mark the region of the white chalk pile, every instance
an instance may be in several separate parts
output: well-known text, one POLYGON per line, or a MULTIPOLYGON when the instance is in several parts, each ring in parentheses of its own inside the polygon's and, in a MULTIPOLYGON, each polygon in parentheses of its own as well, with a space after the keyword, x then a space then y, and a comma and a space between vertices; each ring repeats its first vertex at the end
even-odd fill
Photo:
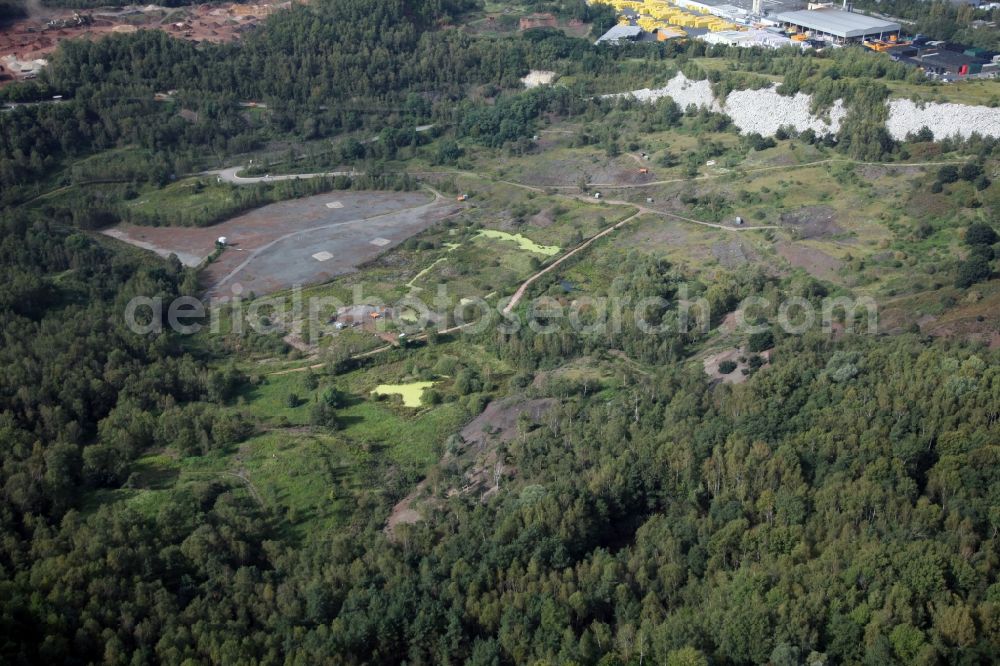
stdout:
MULTIPOLYGON (((685 110, 691 104, 727 114, 742 133, 758 133, 764 136, 773 136, 780 127, 790 127, 800 132, 809 129, 820 135, 838 132, 847 110, 842 100, 837 100, 827 113, 819 115, 810 114, 811 96, 800 92, 791 97, 778 95, 774 87, 767 89, 732 91, 722 104, 713 96, 710 81, 691 81, 679 72, 665 87, 657 89, 645 89, 603 96, 608 97, 631 96, 642 102, 653 102, 663 97, 670 97, 685 110)), ((955 136, 965 138, 975 133, 985 136, 1000 137, 1000 108, 954 104, 931 103, 919 105, 909 100, 891 100, 888 104, 890 110, 886 128, 894 139, 902 139, 926 126, 932 131, 936 140, 955 136)))
POLYGON ((772 89, 733 91, 726 99, 724 111, 743 133, 757 133, 763 136, 773 136, 780 127, 791 127, 800 132, 811 129, 818 135, 833 134, 839 132, 841 119, 847 114, 842 100, 837 100, 828 113, 828 119, 810 113, 811 96, 803 93, 798 93, 792 97, 782 96, 772 89))
POLYGON ((680 72, 662 88, 654 89, 646 88, 625 93, 606 95, 605 97, 631 96, 642 102, 653 102, 664 97, 671 97, 683 110, 692 105, 700 108, 705 107, 718 112, 722 110, 713 93, 710 82, 706 80, 696 81, 689 80, 680 72))
POLYGON ((925 126, 931 130, 937 140, 956 136, 967 138, 976 132, 982 136, 1000 137, 1000 108, 995 108, 948 103, 929 103, 919 106, 911 100, 898 99, 889 101, 890 114, 886 125, 891 136, 898 140, 904 139, 908 133, 915 133, 925 126))

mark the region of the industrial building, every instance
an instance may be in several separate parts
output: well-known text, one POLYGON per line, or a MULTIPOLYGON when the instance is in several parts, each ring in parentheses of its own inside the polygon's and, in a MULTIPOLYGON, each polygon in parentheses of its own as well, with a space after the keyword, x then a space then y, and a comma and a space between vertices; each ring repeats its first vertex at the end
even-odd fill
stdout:
POLYGON ((607 44, 616 45, 623 42, 636 41, 641 37, 643 30, 638 26, 618 24, 610 29, 599 38, 594 44, 607 44))
POLYGON ((746 48, 753 47, 778 48, 795 45, 805 48, 806 44, 802 42, 795 42, 785 35, 768 30, 755 30, 741 31, 722 31, 701 35, 699 39, 710 44, 722 44, 730 46, 737 46, 746 48))
POLYGON ((773 21, 787 28, 811 37, 840 43, 861 42, 869 38, 883 40, 898 36, 901 27, 899 23, 829 7, 816 9, 779 13, 770 17, 773 21))
POLYGON ((938 42, 920 43, 915 42, 884 50, 893 60, 922 69, 929 76, 946 80, 953 80, 970 77, 975 78, 990 78, 1000 76, 1000 55, 980 49, 962 47, 938 42))

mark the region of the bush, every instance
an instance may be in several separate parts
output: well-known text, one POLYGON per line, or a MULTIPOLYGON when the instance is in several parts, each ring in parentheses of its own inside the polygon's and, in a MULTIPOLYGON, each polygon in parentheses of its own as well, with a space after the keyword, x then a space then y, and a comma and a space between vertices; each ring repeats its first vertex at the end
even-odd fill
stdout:
POLYGON ((774 340, 773 333, 769 330, 762 332, 751 334, 748 340, 747 346, 747 350, 754 353, 764 351, 774 346, 774 340))
POLYGON ((953 183, 959 180, 959 172, 958 168, 952 165, 941 166, 938 172, 937 180, 942 183, 953 183))
POLYGON ((989 278, 991 274, 990 262, 984 257, 975 253, 970 258, 959 265, 958 274, 954 285, 959 288, 967 288, 974 284, 985 280, 989 278))
POLYGON ((973 162, 969 162, 964 164, 959 171, 959 177, 963 180, 971 182, 976 180, 983 172, 982 166, 973 162))
POLYGON ((313 406, 310 415, 310 422, 312 425, 336 429, 340 428, 340 423, 337 417, 335 409, 323 401, 318 401, 313 406))
POLYGON ((737 362, 730 360, 719 362, 718 369, 721 374, 727 375, 731 373, 736 370, 737 366, 737 362))
POLYGON ((998 236, 996 232, 990 225, 983 223, 974 223, 966 229, 965 240, 966 244, 970 246, 990 246, 997 242, 998 236))

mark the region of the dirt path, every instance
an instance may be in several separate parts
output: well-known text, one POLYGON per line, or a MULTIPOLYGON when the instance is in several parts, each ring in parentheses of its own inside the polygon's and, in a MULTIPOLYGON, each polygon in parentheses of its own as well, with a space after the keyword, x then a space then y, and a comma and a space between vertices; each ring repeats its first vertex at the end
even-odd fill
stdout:
MULTIPOLYGON (((601 187, 615 189, 631 189, 693 181, 718 179, 735 175, 742 176, 777 170, 812 167, 830 163, 846 163, 858 166, 875 166, 891 168, 940 166, 965 164, 968 160, 913 163, 875 162, 862 162, 845 158, 828 158, 818 161, 798 164, 780 165, 750 169, 743 171, 731 171, 721 174, 702 175, 691 178, 679 178, 655 181, 639 184, 588 183, 588 187, 601 187)), ((551 186, 551 189, 577 189, 578 185, 551 186)))
POLYGON ((632 215, 605 229, 563 255, 559 259, 530 277, 517 289, 503 310, 503 314, 509 314, 520 301, 530 286, 541 277, 556 268, 566 260, 589 247, 592 243, 618 229, 644 212, 640 210, 632 215))
MULTIPOLYGON (((733 176, 743 176, 770 171, 812 167, 832 163, 845 163, 860 166, 874 166, 890 168, 925 167, 966 164, 967 160, 908 163, 884 162, 863 162, 845 158, 828 158, 821 160, 798 164, 778 165, 717 174, 702 175, 691 178, 675 178, 636 184, 597 183, 593 182, 587 183, 588 187, 601 187, 613 189, 635 189, 654 186, 702 180, 709 180, 733 176)), ((207 171, 199 175, 214 175, 231 184, 250 184, 287 180, 343 176, 355 177, 365 174, 354 170, 317 173, 287 174, 270 176, 244 177, 236 174, 245 167, 238 166, 207 171)), ((480 173, 457 170, 444 170, 440 171, 419 171, 411 172, 413 176, 428 175, 460 175, 493 181, 543 193, 549 190, 578 189, 579 185, 556 185, 541 187, 490 177, 480 173)), ((631 153, 627 155, 643 166, 648 163, 637 156, 631 153)))
POLYGON ((245 167, 238 166, 221 169, 207 171, 202 175, 214 175, 226 183, 243 185, 302 179, 308 179, 320 177, 333 177, 342 176, 355 177, 364 174, 353 170, 300 174, 272 175, 249 177, 239 176, 238 172, 245 167))
POLYGON ((241 467, 238 471, 224 471, 225 475, 234 477, 244 482, 251 495, 262 508, 265 504, 257 489, 249 477, 245 469, 241 467))

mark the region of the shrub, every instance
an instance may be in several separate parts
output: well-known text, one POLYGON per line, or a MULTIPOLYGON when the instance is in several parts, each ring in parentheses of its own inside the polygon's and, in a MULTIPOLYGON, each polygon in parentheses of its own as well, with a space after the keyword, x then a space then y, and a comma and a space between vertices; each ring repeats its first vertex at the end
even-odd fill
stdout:
POLYGON ((961 288, 966 288, 974 284, 988 279, 991 273, 991 269, 989 261, 981 255, 975 254, 959 265, 958 274, 955 282, 955 286, 961 288))
POLYGON ((974 223, 966 229, 965 240, 966 244, 970 246, 990 246, 997 242, 998 236, 995 230, 987 224, 983 223, 974 223))
POLYGON ((773 333, 769 330, 751 334, 748 340, 747 347, 748 351, 755 353, 769 349, 774 346, 774 340, 773 333))
POLYGON ((942 183, 953 183, 959 180, 959 172, 958 168, 952 165, 945 165, 940 168, 937 176, 937 180, 942 183))
POLYGON ((983 172, 982 166, 974 162, 968 162, 961 167, 959 171, 959 177, 963 180, 971 182, 977 179, 983 172))
POLYGON ((737 362, 730 360, 726 360, 719 363, 718 369, 721 374, 727 375, 731 373, 736 370, 737 366, 737 362))

